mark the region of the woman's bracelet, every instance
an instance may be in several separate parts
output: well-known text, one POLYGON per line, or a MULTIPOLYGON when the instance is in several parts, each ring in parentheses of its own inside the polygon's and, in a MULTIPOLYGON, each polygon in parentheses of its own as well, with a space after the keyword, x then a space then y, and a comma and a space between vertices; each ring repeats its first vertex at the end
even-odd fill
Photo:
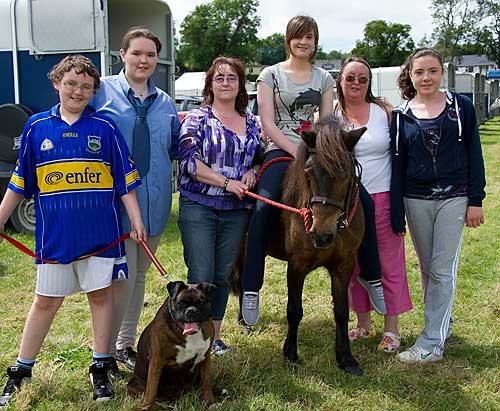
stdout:
POLYGON ((228 177, 227 177, 224 182, 223 186, 223 190, 226 191, 227 191, 227 187, 230 180, 228 177))

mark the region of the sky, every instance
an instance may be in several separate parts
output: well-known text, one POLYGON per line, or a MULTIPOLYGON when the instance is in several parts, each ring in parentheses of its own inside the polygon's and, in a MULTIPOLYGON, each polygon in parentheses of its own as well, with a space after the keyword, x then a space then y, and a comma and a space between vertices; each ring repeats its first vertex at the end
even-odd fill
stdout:
MULTIPOLYGON (((334 49, 345 52, 349 52, 354 48, 356 40, 362 40, 364 27, 369 21, 379 19, 394 23, 408 24, 412 26, 411 36, 416 44, 425 34, 430 35, 432 31, 432 20, 429 7, 431 0, 419 0, 412 2, 400 0, 370 0, 364 1, 350 0, 260 0, 260 4, 257 10, 257 14, 261 19, 261 27, 257 34, 260 39, 277 32, 284 34, 288 20, 298 14, 305 14, 311 16, 317 21, 319 28, 319 43, 326 53, 334 49)), ((197 5, 210 2, 210 0, 166 0, 171 9, 178 34, 181 23, 186 15, 193 11, 197 5)))

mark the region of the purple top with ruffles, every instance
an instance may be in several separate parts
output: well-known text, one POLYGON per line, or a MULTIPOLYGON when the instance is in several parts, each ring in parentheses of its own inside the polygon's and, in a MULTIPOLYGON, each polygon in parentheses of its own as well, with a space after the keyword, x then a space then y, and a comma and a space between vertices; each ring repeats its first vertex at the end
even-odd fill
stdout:
POLYGON ((235 180, 241 180, 243 174, 249 170, 261 156, 264 148, 255 116, 247 111, 246 116, 246 136, 242 139, 232 131, 224 127, 221 121, 214 115, 210 105, 189 111, 181 125, 179 149, 180 173, 178 183, 180 193, 195 202, 221 210, 237 209, 246 207, 252 203, 252 199, 247 197, 240 201, 235 194, 226 191, 222 188, 196 181, 196 164, 195 159, 197 159, 216 172, 235 180))

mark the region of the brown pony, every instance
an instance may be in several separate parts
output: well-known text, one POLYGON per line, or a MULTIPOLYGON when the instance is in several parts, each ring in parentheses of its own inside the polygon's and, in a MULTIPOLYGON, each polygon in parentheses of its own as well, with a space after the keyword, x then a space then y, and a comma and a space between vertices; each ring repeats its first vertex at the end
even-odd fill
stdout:
POLYGON ((347 289, 355 264, 356 254, 364 233, 364 217, 361 205, 357 207, 352 219, 347 227, 338 229, 346 218, 345 213, 353 209, 355 202, 354 188, 356 183, 355 164, 353 149, 366 128, 359 129, 348 132, 343 130, 339 121, 332 115, 320 120, 311 131, 302 132, 303 144, 300 145, 296 159, 291 163, 284 179, 282 203, 299 208, 308 207, 312 208, 313 220, 310 235, 306 234, 302 217, 286 211, 282 212, 282 223, 279 231, 270 234, 268 245, 267 254, 288 262, 287 275, 288 300, 287 309, 288 333, 283 349, 285 359, 297 363, 297 336, 299 324, 303 316, 302 295, 305 277, 310 272, 319 267, 325 267, 330 275, 336 327, 336 359, 340 368, 353 375, 363 374, 358 363, 351 353, 348 335, 348 320, 349 314, 347 289))

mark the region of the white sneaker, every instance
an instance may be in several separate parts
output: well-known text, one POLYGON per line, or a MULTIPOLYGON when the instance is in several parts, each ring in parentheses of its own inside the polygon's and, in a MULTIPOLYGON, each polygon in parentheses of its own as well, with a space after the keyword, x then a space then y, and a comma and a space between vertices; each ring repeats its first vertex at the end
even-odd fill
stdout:
POLYGON ((397 355, 397 358, 401 361, 405 363, 427 363, 432 362, 439 361, 443 359, 443 355, 437 355, 431 352, 427 351, 420 347, 414 345, 407 350, 402 352, 397 355))

